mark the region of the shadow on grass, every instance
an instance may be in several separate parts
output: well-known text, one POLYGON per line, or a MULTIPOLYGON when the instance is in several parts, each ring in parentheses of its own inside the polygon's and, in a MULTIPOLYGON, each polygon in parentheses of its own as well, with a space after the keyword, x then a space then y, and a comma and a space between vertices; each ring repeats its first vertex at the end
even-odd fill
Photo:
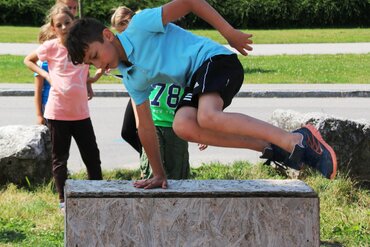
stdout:
POLYGON ((343 245, 341 243, 337 242, 321 241, 320 246, 321 247, 343 247, 343 245))
POLYGON ((251 74, 262 74, 273 73, 277 71, 275 70, 267 69, 257 68, 244 68, 244 73, 251 74))
POLYGON ((0 230, 0 243, 17 243, 23 241, 26 237, 26 235, 22 232, 17 231, 13 230, 0 230))

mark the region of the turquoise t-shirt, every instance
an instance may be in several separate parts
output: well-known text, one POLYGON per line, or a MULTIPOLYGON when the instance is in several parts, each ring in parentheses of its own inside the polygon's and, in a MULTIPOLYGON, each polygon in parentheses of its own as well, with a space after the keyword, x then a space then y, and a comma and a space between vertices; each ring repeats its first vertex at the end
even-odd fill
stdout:
POLYGON ((149 97, 151 90, 150 85, 154 82, 160 82, 173 83, 182 87, 189 85, 192 76, 201 65, 208 59, 216 55, 225 54, 232 54, 232 52, 223 46, 207 38, 195 35, 171 23, 163 26, 162 19, 162 7, 144 10, 134 16, 126 30, 117 36, 121 43, 132 66, 127 66, 120 62, 118 67, 123 76, 123 82, 127 90, 134 101, 138 105, 142 104, 149 97))
POLYGON ((153 121, 155 126, 168 127, 172 127, 173 122, 176 108, 182 95, 184 91, 180 86, 174 84, 158 83, 151 85, 152 89, 151 93, 149 97, 152 116, 153 121))

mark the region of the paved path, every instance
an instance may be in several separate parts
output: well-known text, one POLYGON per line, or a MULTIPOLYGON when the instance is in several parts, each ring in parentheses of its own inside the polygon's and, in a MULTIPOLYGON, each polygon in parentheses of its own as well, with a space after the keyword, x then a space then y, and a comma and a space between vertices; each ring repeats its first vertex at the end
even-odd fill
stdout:
MULTIPOLYGON (((272 55, 278 55, 285 54, 290 55, 313 54, 365 54, 370 53, 370 42, 365 42, 361 43, 321 43, 299 44, 257 44, 253 45, 254 51, 249 53, 251 56, 272 55)), ((39 44, 29 43, 0 43, 0 55, 8 54, 13 55, 26 55, 37 48, 39 44)), ((228 45, 226 47, 230 48, 228 45)))
MULTIPOLYGON (((249 54, 252 56, 281 55, 292 55, 315 54, 365 54, 370 53, 370 43, 312 43, 308 44, 265 44, 253 45, 253 51, 249 54)), ((236 50, 227 45, 228 48, 236 52, 236 50)))

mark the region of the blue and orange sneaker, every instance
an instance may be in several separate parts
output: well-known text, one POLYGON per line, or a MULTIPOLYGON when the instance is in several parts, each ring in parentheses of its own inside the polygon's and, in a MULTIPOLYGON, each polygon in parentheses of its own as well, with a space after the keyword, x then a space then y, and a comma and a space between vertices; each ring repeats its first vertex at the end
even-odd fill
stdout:
POLYGON ((302 161, 306 164, 316 169, 322 173, 326 178, 330 179, 334 179, 337 171, 337 161, 335 152, 330 145, 325 142, 322 137, 318 130, 310 124, 308 124, 297 130, 293 131, 293 133, 299 133, 303 136, 302 143, 304 149, 304 153, 302 161))
POLYGON ((304 152, 303 148, 302 148, 297 145, 292 153, 292 154, 273 144, 270 144, 269 146, 265 148, 260 158, 264 159, 268 159, 263 163, 266 165, 271 165, 271 162, 275 164, 276 166, 281 168, 285 170, 288 168, 286 167, 292 168, 296 170, 300 170, 303 166, 302 159, 304 152))

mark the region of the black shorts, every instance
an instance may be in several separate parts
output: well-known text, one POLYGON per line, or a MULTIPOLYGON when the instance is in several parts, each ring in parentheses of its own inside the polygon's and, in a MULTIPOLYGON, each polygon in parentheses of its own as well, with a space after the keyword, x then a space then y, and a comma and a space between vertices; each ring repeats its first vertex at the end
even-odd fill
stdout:
POLYGON ((199 96, 204 93, 217 92, 219 93, 224 102, 223 109, 230 105, 233 98, 238 92, 240 89, 244 79, 244 70, 235 53, 230 55, 220 55, 214 56, 204 62, 197 70, 192 77, 190 86, 185 88, 184 93, 178 105, 177 110, 184 106, 190 106, 198 109, 199 96))

